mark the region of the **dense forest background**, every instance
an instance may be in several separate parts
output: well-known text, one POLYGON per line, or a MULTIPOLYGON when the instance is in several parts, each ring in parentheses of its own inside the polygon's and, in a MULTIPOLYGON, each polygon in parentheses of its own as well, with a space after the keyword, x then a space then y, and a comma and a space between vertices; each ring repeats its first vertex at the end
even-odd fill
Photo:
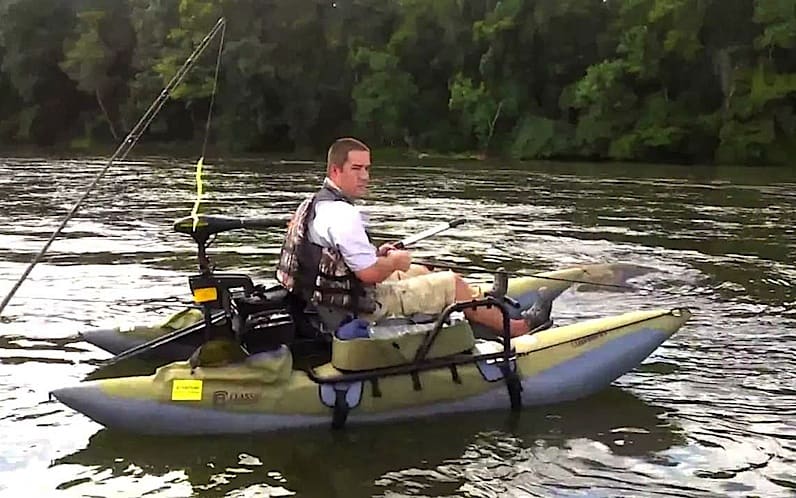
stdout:
MULTIPOLYGON (((354 134, 377 146, 443 152, 470 151, 525 159, 536 158, 742 163, 787 163, 796 153, 796 0, 92 0, 0 0, 0 143, 85 147, 119 141, 221 15, 227 23, 213 138, 225 150, 241 152, 320 150, 337 136, 354 134)), ((146 134, 149 142, 201 141, 213 80, 217 38, 146 134)))

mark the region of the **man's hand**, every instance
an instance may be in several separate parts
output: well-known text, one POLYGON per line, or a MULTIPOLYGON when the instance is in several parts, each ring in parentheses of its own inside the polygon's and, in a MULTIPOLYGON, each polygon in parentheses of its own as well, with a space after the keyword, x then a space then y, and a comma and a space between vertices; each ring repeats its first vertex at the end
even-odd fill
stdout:
POLYGON ((403 271, 407 271, 410 267, 411 263, 411 256, 409 252, 404 250, 393 249, 387 253, 385 257, 390 261, 393 266, 395 270, 403 271))
POLYGON ((384 243, 378 248, 377 252, 377 256, 386 256, 392 251, 397 250, 397 248, 394 244, 390 243, 384 243))
POLYGON ((387 251, 387 255, 379 255, 375 264, 365 269, 356 272, 357 277, 364 283, 375 284, 382 282, 392 274, 395 270, 406 271, 410 268, 411 258, 409 251, 394 249, 387 251))

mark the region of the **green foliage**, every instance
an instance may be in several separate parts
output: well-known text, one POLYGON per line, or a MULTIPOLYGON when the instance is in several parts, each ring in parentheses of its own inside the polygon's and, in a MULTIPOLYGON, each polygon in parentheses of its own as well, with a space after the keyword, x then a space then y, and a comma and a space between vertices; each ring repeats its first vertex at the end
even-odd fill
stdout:
POLYGON ((796 3, 792 0, 755 0, 754 21, 764 27, 763 32, 755 41, 756 46, 763 48, 772 48, 777 47, 787 49, 796 49, 796 3))
POLYGON ((475 135, 479 150, 483 150, 487 148, 493 132, 495 121, 499 118, 499 114, 502 109, 502 102, 497 102, 495 98, 488 94, 487 88, 483 82, 476 87, 470 78, 464 78, 461 74, 457 74, 450 83, 450 92, 449 109, 461 112, 461 122, 467 135, 475 135))
POLYGON ((717 158, 720 162, 729 163, 760 163, 765 161, 767 148, 775 139, 775 131, 773 119, 764 117, 744 122, 733 120, 728 121, 722 126, 719 136, 722 143, 717 150, 717 158))
MULTIPOLYGON (((74 32, 64 41, 64 58, 59 67, 77 84, 77 89, 95 97, 101 115, 87 116, 83 127, 87 130, 95 130, 94 124, 104 119, 112 136, 119 140, 119 110, 127 90, 127 81, 130 73, 130 61, 135 41, 130 23, 129 10, 124 2, 107 3, 100 0, 91 0, 83 3, 85 9, 76 14, 77 22, 74 32)), ((91 138, 87 131, 85 138, 91 138)))
MULTIPOLYGON (((358 134, 377 146, 398 146, 442 152, 502 154, 518 158, 576 158, 696 162, 787 163, 796 151, 796 1, 781 0, 377 0, 0 0, 0 140, 81 145, 118 139, 137 120, 220 16, 227 20, 212 139, 232 151, 324 149, 335 136, 358 134)), ((201 140, 213 85, 218 41, 216 37, 152 125, 147 140, 201 140)))
POLYGON ((407 131, 407 110, 417 93, 417 88, 410 75, 399 67, 399 58, 386 52, 358 48, 352 58, 356 67, 362 69, 361 78, 352 90, 352 97, 355 104, 354 120, 361 134, 365 134, 380 142, 392 145, 401 142, 407 131))
POLYGON ((556 133, 556 123, 552 120, 536 116, 529 115, 522 118, 515 131, 514 135, 514 139, 511 146, 511 156, 518 159, 547 158, 555 155, 560 146, 556 142, 556 138, 562 136, 556 133))
POLYGON ((0 50, 4 51, 0 71, 19 97, 18 105, 21 109, 16 118, 17 130, 11 133, 21 142, 51 143, 58 131, 70 129, 77 114, 75 107, 78 103, 74 87, 58 65, 63 57, 63 40, 71 33, 74 17, 70 3, 57 0, 43 0, 36 2, 21 0, 1 0, 0 8, 0 50))
POLYGON ((770 101, 774 101, 788 97, 789 95, 796 94, 796 73, 782 74, 776 72, 762 63, 759 63, 751 78, 750 98, 753 104, 763 106, 770 101))
POLYGON ((99 27, 105 16, 105 11, 86 11, 78 14, 78 36, 74 39, 68 40, 65 45, 64 61, 59 66, 77 83, 79 89, 92 93, 100 86, 107 73, 110 63, 109 51, 103 43, 99 34, 99 27))

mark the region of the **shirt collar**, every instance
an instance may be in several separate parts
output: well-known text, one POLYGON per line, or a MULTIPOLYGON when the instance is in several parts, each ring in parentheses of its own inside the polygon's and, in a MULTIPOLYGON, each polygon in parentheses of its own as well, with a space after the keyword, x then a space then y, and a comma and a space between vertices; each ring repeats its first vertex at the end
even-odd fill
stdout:
POLYGON ((340 188, 327 176, 324 180, 323 186, 328 188, 345 198, 352 204, 354 204, 355 200, 344 194, 340 188))

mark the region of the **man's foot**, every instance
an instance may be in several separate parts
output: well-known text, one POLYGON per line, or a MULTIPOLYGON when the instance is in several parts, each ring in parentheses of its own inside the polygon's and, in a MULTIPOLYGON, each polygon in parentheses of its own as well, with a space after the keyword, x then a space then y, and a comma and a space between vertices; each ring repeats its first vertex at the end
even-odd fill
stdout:
POLYGON ((534 331, 533 330, 549 321, 552 309, 553 299, 547 293, 545 288, 539 289, 539 298, 527 309, 521 312, 521 317, 528 324, 529 331, 534 331))

